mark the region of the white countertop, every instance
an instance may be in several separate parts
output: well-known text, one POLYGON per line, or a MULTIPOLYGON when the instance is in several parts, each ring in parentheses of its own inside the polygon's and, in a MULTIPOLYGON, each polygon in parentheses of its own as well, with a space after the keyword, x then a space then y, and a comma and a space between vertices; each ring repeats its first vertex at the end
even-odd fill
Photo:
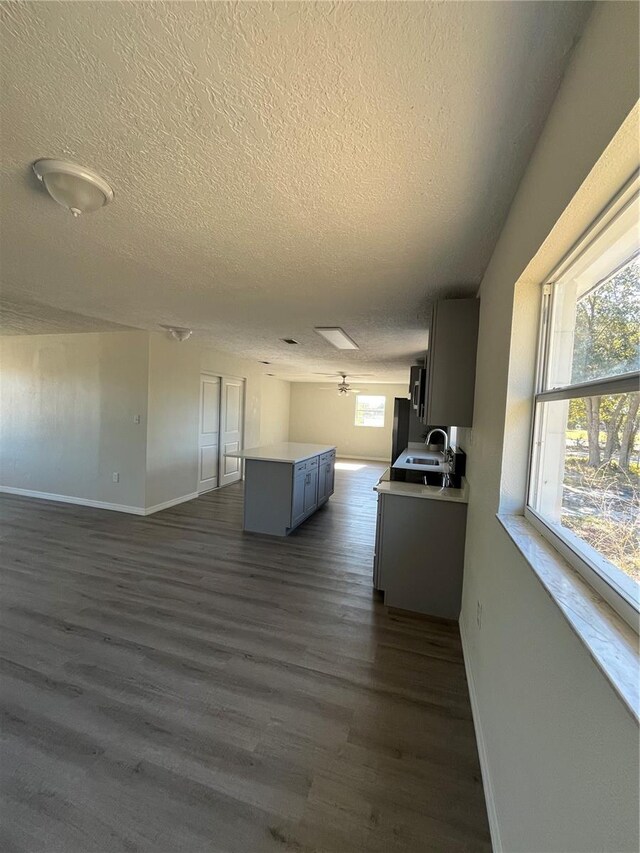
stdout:
POLYGON ((256 460, 294 464, 336 449, 334 445, 326 445, 302 443, 283 442, 233 452, 226 452, 226 456, 248 460, 256 460))
POLYGON ((460 488, 444 488, 390 480, 388 469, 373 490, 380 494, 395 495, 417 498, 453 502, 467 504, 469 496, 468 484, 466 478, 462 477, 462 484, 460 488))

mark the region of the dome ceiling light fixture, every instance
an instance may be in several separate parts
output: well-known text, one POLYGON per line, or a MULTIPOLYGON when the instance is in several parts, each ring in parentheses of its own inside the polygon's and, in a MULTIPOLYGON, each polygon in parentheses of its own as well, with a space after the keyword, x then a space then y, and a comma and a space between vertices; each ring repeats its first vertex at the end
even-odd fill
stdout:
POLYGON ((107 182, 100 176, 88 168, 64 160, 50 159, 41 159, 33 163, 33 170, 39 180, 43 183, 49 194, 58 204, 70 211, 76 219, 83 213, 92 212, 108 204, 113 200, 114 192, 107 182))
POLYGON ((162 325, 161 328, 165 329, 173 339, 179 342, 183 342, 190 338, 192 334, 192 330, 188 328, 182 327, 177 327, 165 325, 162 325))

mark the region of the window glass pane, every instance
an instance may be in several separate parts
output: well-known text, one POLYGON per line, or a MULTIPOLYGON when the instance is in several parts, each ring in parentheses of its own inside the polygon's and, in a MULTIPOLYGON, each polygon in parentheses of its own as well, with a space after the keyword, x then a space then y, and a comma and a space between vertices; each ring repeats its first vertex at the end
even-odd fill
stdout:
POLYGON ((549 386, 553 388, 622 374, 638 370, 640 363, 640 259, 636 257, 625 264, 612 275, 581 293, 578 281, 573 278, 554 285, 552 354, 549 386))
POLYGON ((385 403, 385 396, 359 395, 356 397, 355 418, 355 426, 384 427, 385 403))
POLYGON ((570 544, 587 544, 586 554, 599 567, 603 558, 608 573, 620 571, 637 584, 640 580, 639 512, 640 508, 640 411, 640 393, 619 394, 549 402, 538 405, 538 464, 532 482, 532 507, 570 544))
POLYGON ((640 200, 636 197, 592 242, 553 286, 552 310, 548 373, 544 388, 555 388, 618 375, 638 370, 640 366, 640 232, 640 200))

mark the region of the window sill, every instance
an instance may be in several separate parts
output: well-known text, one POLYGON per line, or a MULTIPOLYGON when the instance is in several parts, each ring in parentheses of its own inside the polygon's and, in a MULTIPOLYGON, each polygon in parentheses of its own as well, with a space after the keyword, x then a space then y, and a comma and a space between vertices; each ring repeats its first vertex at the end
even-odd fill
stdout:
POLYGON ((585 646, 592 658, 636 721, 640 723, 640 654, 637 635, 624 621, 582 578, 523 516, 497 513, 497 518, 518 549, 527 561, 547 592, 564 615, 574 632, 585 646))

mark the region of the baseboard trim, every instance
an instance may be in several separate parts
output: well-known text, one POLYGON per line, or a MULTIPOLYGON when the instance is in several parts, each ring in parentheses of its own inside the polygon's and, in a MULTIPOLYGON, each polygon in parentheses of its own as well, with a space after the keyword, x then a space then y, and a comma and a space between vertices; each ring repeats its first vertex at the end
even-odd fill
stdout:
POLYGON ((5 486, 0 486, 0 493, 4 493, 19 496, 64 503, 126 513, 141 516, 147 516, 157 512, 194 499, 199 496, 197 492, 190 493, 146 508, 128 505, 123 505, 109 502, 86 499, 78 497, 5 486))
POLYGON ((124 505, 102 501, 86 499, 78 497, 5 486, 0 486, 0 493, 12 494, 13 495, 33 498, 55 502, 66 503, 94 508, 103 509, 137 515, 144 515, 148 512, 142 507, 124 505))
POLYGON ((359 455, 347 454, 340 454, 336 453, 336 461, 346 461, 350 460, 367 461, 386 462, 389 466, 391 463, 389 457, 363 456, 359 455))
POLYGON ((194 492, 149 507, 144 510, 144 515, 149 515, 172 507, 199 497, 199 492, 194 492))
POLYGON ((482 729, 474 680, 469 661, 470 659, 467 653, 468 645, 465 634, 462 618, 459 622, 459 627, 462 644, 464 663, 470 698, 471 706, 484 790, 492 846, 494 853, 503 853, 503 849, 500 836, 494 793, 490 773, 486 745, 482 729))

